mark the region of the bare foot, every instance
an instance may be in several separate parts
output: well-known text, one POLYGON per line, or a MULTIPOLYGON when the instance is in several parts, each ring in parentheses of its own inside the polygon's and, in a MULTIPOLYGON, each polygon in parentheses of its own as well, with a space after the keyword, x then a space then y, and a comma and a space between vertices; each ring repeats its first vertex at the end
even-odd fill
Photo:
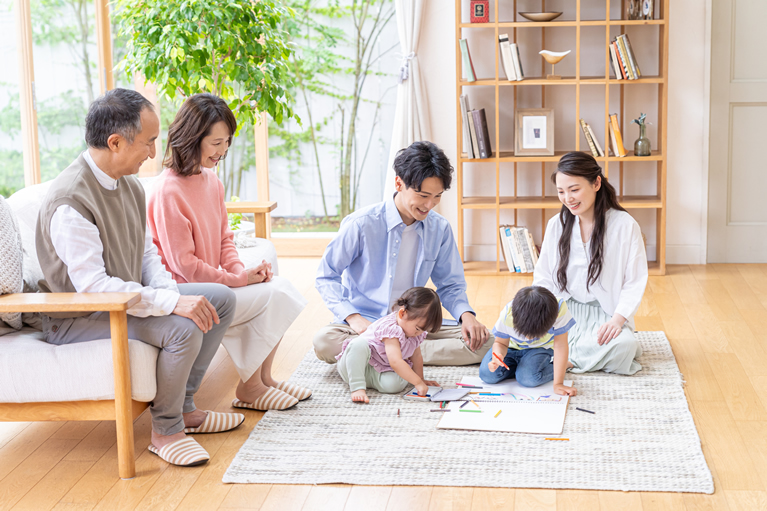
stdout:
POLYGON ((364 388, 360 390, 352 392, 351 396, 353 402, 365 403, 369 403, 369 399, 364 388))

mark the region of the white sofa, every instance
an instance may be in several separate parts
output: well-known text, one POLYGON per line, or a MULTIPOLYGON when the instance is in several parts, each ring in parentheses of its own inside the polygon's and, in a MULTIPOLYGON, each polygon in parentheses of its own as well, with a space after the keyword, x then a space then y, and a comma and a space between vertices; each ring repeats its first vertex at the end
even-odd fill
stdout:
MULTIPOLYGON (((0 335, 0 421, 25 420, 105 420, 96 416, 80 418, 76 409, 70 414, 65 403, 77 404, 78 409, 85 403, 115 400, 115 369, 118 361, 113 349, 115 333, 113 321, 113 338, 58 346, 47 344, 40 330, 26 325, 20 331, 0 335), (35 404, 34 413, 24 413, 28 408, 20 404, 35 404)), ((25 292, 36 292, 36 283, 43 277, 36 254, 35 241, 35 227, 40 207, 50 186, 49 182, 21 189, 7 200, 17 219, 22 239, 25 292)), ((136 340, 128 340, 130 397, 133 417, 141 412, 154 397, 157 387, 155 374, 158 349, 136 340)), ((267 239, 250 238, 239 243, 238 253, 247 267, 253 267, 264 259, 272 263, 276 275, 278 271, 276 254, 273 244, 267 239)), ((236 203, 236 210, 255 212, 257 225, 267 220, 266 212, 273 210, 277 203, 236 203)), ((121 461, 121 477, 133 477, 133 473, 121 461)), ((25 322, 39 325, 39 317, 25 313, 25 322)), ((100 305, 88 305, 78 310, 116 310, 118 309, 99 309, 100 305)), ((147 190, 151 190, 153 178, 141 180, 147 190)), ((268 232, 267 228, 261 225, 255 231, 268 232)), ((133 453, 129 452, 131 460, 122 460, 132 466, 133 453)), ((32 306, 24 310, 44 310, 32 306)), ((5 295, 6 300, 17 295, 5 295)), ((35 297, 20 296, 29 299, 35 297)))

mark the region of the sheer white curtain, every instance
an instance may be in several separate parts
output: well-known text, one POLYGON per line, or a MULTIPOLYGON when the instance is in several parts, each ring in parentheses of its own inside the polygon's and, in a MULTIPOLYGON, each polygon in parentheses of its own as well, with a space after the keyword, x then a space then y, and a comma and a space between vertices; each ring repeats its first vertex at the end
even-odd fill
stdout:
POLYGON ((396 4, 397 21, 401 52, 400 84, 398 86, 396 108, 384 189, 384 201, 394 193, 394 173, 392 165, 397 152, 415 141, 430 139, 425 89, 422 86, 420 69, 418 61, 418 47, 425 0, 395 0, 396 4))

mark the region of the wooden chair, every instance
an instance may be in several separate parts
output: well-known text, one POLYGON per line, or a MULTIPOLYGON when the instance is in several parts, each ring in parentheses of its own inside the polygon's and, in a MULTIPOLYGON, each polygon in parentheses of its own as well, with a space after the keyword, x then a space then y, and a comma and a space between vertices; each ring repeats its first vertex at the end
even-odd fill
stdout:
POLYGON ((27 403, 0 403, 0 421, 59 421, 116 420, 119 476, 124 479, 135 478, 135 459, 133 435, 133 422, 150 404, 132 400, 129 353, 128 348, 127 310, 140 301, 140 293, 26 293, 0 296, 0 312, 110 312, 111 339, 114 371, 115 399, 98 401, 39 402, 27 403))

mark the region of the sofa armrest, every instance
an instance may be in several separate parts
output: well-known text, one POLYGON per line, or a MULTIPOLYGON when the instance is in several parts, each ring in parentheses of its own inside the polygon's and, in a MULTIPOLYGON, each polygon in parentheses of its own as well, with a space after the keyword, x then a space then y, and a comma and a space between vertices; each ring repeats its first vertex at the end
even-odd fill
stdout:
POLYGON ((121 478, 131 478, 135 476, 133 417, 131 394, 130 365, 128 343, 127 310, 140 301, 140 293, 20 293, 0 296, 0 312, 109 312, 112 347, 115 393, 115 418, 117 426, 118 462, 119 473, 121 478))
POLYGON ((0 312, 109 312, 126 311, 140 301, 140 293, 18 293, 0 296, 0 312))
POLYGON ((255 236, 261 238, 269 239, 268 216, 270 212, 277 208, 277 201, 252 201, 250 202, 225 202, 227 213, 231 214, 233 213, 250 214, 254 214, 255 232, 255 236))

